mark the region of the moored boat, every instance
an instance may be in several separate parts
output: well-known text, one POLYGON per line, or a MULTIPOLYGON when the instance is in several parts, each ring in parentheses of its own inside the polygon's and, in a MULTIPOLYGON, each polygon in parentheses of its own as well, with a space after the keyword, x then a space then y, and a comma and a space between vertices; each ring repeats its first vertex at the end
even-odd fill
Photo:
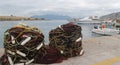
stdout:
POLYGON ((116 35, 120 34, 120 29, 112 28, 107 28, 104 26, 101 27, 99 26, 95 27, 94 28, 92 31, 94 33, 102 35, 116 35))

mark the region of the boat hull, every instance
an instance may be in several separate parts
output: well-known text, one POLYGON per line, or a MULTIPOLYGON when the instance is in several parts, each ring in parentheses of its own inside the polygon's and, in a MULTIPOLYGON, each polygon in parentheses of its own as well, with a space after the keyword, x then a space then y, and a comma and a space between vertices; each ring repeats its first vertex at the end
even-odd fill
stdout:
POLYGON ((93 29, 92 32, 97 34, 104 35, 116 35, 120 34, 120 30, 112 29, 106 28, 104 29, 93 29))

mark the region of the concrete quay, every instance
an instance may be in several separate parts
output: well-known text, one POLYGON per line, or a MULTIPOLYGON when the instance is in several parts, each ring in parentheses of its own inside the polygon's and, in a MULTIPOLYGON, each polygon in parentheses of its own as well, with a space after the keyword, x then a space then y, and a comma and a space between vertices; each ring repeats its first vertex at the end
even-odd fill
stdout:
MULTIPOLYGON (((84 55, 70 58, 68 60, 64 60, 62 63, 48 64, 29 64, 32 65, 120 65, 120 35, 116 35, 118 36, 105 36, 93 38, 88 39, 84 40, 83 41, 83 48, 85 52, 84 55)), ((4 51, 1 47, 0 56, 3 54, 4 51)))

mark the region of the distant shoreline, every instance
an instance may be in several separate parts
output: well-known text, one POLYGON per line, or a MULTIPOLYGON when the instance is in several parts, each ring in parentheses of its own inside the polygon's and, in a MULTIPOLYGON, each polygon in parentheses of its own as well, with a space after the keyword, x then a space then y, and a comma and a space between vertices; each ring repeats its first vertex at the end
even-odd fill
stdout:
POLYGON ((43 18, 39 18, 41 19, 36 18, 28 17, 14 16, 0 16, 0 21, 18 21, 27 20, 31 20, 29 21, 34 20, 46 20, 43 18))

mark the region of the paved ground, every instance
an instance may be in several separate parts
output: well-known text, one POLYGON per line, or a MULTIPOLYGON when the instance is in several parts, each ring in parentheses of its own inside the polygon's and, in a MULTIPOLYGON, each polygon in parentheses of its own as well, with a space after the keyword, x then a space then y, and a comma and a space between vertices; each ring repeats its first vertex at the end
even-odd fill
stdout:
MULTIPOLYGON (((120 35, 118 36, 110 36, 100 37, 88 39, 83 41, 83 48, 85 51, 84 55, 83 56, 79 56, 71 58, 69 58, 69 59, 62 62, 63 63, 53 64, 49 64, 52 65, 120 65, 120 35)), ((4 52, 2 50, 1 49, 0 53, 4 52)), ((36 65, 42 65, 40 64, 33 64, 36 65)), ((33 65, 32 63, 31 65, 33 65)))

